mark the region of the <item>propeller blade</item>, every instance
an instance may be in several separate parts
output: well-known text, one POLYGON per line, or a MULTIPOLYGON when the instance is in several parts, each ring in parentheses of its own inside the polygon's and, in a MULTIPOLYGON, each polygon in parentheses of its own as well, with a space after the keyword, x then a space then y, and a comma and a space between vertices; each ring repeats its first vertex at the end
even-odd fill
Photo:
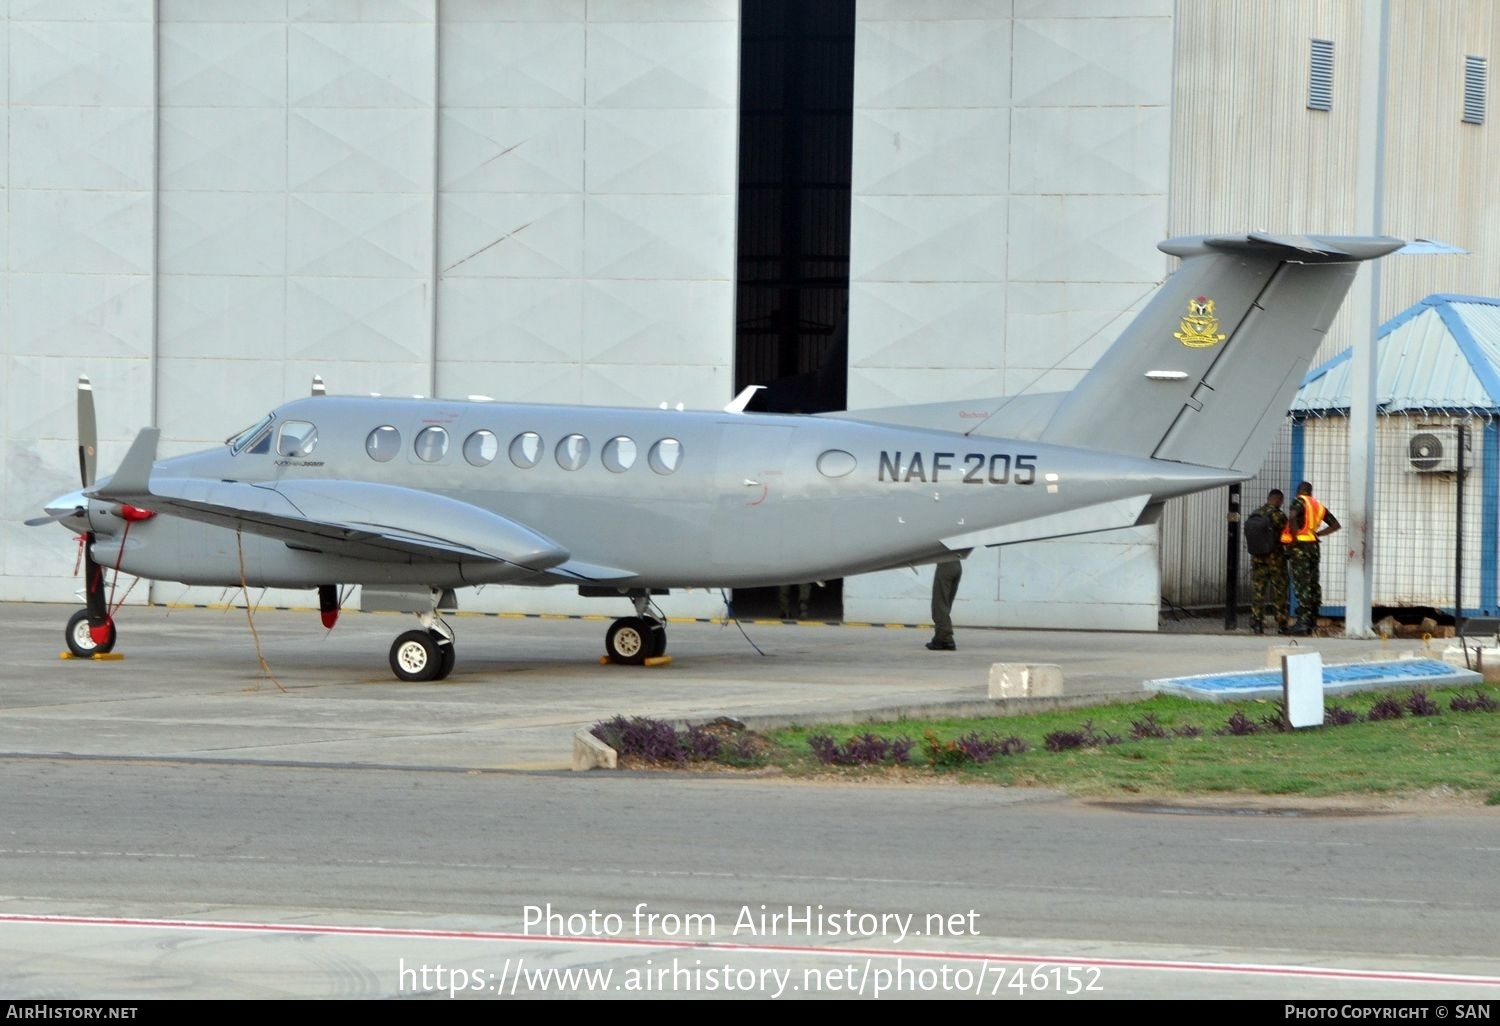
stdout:
POLYGON ((93 485, 95 478, 97 450, 97 430, 92 388, 89 378, 85 375, 81 375, 78 382, 77 396, 78 444, 80 472, 83 488, 87 489, 93 485))
POLYGON ((25 526, 40 526, 52 524, 58 521, 72 517, 81 517, 86 514, 86 509, 81 506, 70 510, 54 511, 39 517, 30 518, 24 521, 25 526))

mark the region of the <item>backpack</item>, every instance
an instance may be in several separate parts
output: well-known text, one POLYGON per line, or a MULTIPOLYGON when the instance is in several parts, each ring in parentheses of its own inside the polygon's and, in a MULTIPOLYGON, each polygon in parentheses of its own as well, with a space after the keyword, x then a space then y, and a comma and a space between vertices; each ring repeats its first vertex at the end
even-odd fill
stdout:
POLYGON ((1260 508, 1244 519, 1243 530, 1247 549, 1252 556, 1262 556, 1273 552, 1279 540, 1274 532, 1270 519, 1260 508))

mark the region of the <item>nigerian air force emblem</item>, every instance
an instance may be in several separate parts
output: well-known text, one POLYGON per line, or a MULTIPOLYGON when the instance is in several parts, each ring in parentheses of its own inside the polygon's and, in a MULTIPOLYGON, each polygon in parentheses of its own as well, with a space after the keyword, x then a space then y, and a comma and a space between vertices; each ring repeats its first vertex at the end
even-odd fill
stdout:
POLYGON ((1195 348, 1209 347, 1225 340, 1226 334, 1218 333, 1219 321, 1214 312, 1215 302, 1202 295, 1188 301, 1188 313, 1182 318, 1179 331, 1173 334, 1183 345, 1195 348))

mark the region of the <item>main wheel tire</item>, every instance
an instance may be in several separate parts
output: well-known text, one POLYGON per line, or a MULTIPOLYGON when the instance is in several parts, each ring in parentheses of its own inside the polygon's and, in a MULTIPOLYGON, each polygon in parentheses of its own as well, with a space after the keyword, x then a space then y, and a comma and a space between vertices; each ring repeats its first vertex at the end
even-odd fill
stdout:
POLYGON ((438 671, 432 679, 437 680, 444 680, 451 674, 456 662, 456 645, 451 641, 444 641, 434 634, 433 638, 438 647, 439 657, 438 671))
POLYGON ((441 667, 442 657, 432 635, 426 630, 412 630, 399 635, 391 646, 389 660, 391 668, 400 680, 412 682, 423 682, 435 679, 441 667))
POLYGON ((609 660, 617 664, 641 665, 649 655, 652 643, 650 631, 645 620, 635 617, 627 617, 615 620, 606 634, 606 652, 609 660))
POLYGON ((103 643, 95 642, 90 628, 89 613, 87 609, 77 610, 70 618, 65 631, 65 639, 71 653, 77 658, 90 658, 96 654, 103 654, 111 652, 117 639, 115 626, 111 618, 107 623, 107 637, 103 643))
POLYGON ((647 658, 656 658, 661 656, 665 653, 667 645, 667 638, 664 621, 653 617, 643 618, 647 628, 649 641, 647 658))

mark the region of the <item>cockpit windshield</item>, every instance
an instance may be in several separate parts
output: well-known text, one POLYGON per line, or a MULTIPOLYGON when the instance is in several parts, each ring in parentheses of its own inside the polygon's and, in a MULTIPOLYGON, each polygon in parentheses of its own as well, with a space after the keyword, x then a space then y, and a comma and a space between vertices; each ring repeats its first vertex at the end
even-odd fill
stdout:
POLYGON ((273 419, 273 415, 268 415, 253 425, 226 439, 226 443, 234 454, 238 454, 259 440, 262 435, 269 437, 268 429, 273 419))

